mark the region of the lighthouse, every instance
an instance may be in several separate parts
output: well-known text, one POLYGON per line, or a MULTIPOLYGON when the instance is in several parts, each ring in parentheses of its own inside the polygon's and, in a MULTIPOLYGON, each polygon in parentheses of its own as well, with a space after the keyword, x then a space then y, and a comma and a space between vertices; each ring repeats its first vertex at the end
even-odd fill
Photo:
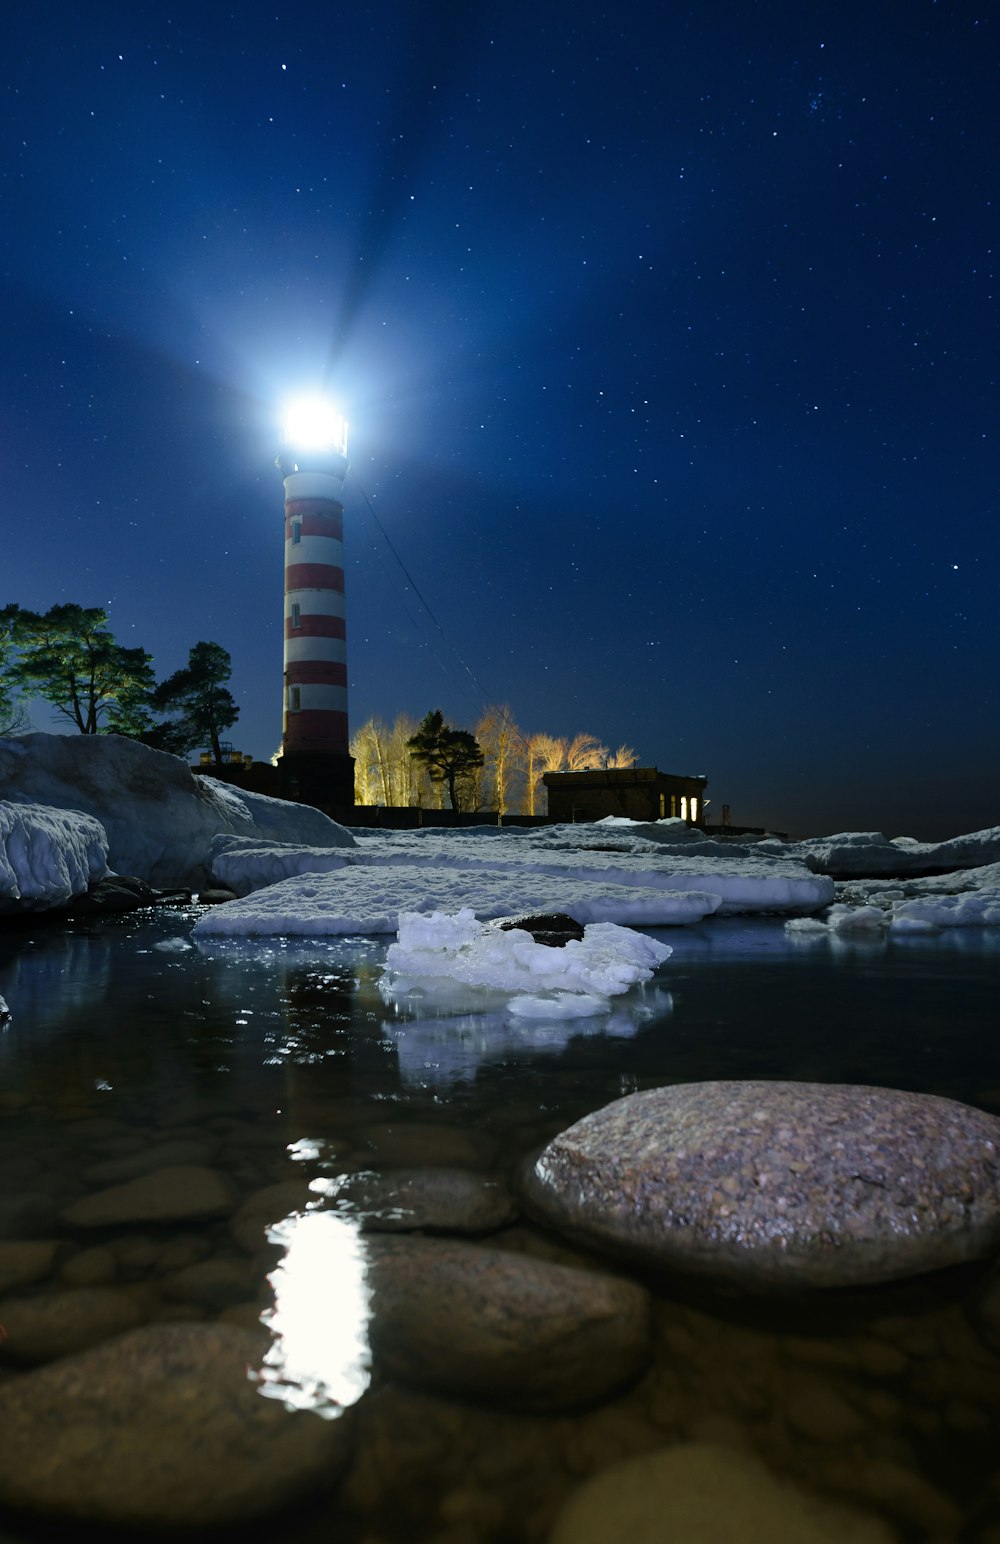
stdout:
POLYGON ((349 752, 343 540, 343 485, 347 470, 347 424, 327 403, 311 399, 293 404, 287 413, 277 465, 284 480, 284 617, 282 749, 278 765, 282 795, 335 812, 354 805, 354 762, 349 752))

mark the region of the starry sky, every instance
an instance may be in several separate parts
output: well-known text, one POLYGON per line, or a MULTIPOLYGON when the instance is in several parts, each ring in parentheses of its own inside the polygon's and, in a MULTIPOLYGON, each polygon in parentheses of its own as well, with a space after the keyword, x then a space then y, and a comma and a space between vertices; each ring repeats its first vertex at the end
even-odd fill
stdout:
POLYGON ((37 0, 9 26, 2 67, 0 438, 3 488, 0 603, 106 605, 119 640, 149 649, 159 678, 181 667, 196 640, 217 640, 233 655, 238 748, 269 758, 281 736, 282 486, 274 465, 282 400, 323 385, 352 423, 345 514, 351 721, 441 707, 451 722, 471 727, 489 702, 507 703, 521 728, 634 745, 644 766, 709 776, 710 813, 801 835, 855 828, 934 839, 1000 822, 996 259, 1000 122, 1000 14, 981 0, 684 0, 424 0, 129 3, 37 0))

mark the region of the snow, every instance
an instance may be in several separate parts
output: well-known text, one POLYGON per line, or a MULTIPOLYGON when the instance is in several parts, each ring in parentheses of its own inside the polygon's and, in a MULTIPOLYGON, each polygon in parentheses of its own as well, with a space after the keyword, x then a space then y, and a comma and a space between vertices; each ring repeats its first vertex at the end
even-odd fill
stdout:
POLYGON ((585 1013, 594 1013, 593 999, 616 995, 643 981, 672 953, 671 946, 614 924, 597 923, 586 926, 583 938, 556 948, 536 942, 528 932, 518 929, 503 930, 480 923, 468 907, 452 915, 439 912, 400 914, 398 941, 388 947, 383 988, 396 999, 442 975, 463 985, 483 987, 507 993, 557 993, 556 999, 531 998, 535 1016, 560 1016, 574 1010, 570 994, 583 994, 585 1013))
POLYGON ((471 868, 425 865, 367 866, 351 854, 349 864, 334 873, 308 873, 261 889, 244 898, 213 907, 195 924, 194 936, 311 935, 396 932, 401 912, 457 911, 468 906, 481 920, 529 913, 561 911, 571 913, 580 923, 613 922, 643 927, 685 925, 718 910, 720 896, 696 891, 680 892, 594 881, 574 882, 535 871, 528 863, 496 870, 484 865, 471 868))
POLYGON ((304 873, 332 872, 344 867, 350 860, 344 850, 277 842, 265 843, 257 839, 223 833, 213 838, 209 848, 209 867, 212 879, 240 896, 304 873))
MULTIPOLYGON (((889 930, 894 934, 911 933, 958 927, 1000 926, 1000 884, 993 884, 975 888, 964 886, 958 893, 929 895, 906 900, 898 891, 872 888, 876 904, 855 905, 839 903, 831 907, 823 918, 799 918, 788 921, 785 926, 788 933, 802 937, 885 932, 889 930)), ((946 876, 941 876, 935 881, 939 889, 946 876)), ((998 866, 993 864, 989 871, 996 873, 998 866)))
POLYGON ((937 843, 922 843, 906 836, 890 840, 880 832, 844 833, 822 838, 784 844, 772 838, 759 844, 757 849, 803 861, 811 870, 842 878, 857 876, 871 877, 929 873, 935 871, 948 873, 1000 861, 1000 825, 937 843))
POLYGON ((325 849, 354 846, 352 835, 311 807, 236 790, 214 779, 193 776, 185 761, 117 736, 54 735, 35 733, 0 740, 0 786, 11 803, 26 807, 44 805, 63 810, 82 811, 99 821, 107 835, 107 862, 113 872, 137 876, 158 887, 202 887, 208 880, 207 859, 212 838, 222 832, 254 837, 263 842, 288 841, 325 849))
POLYGON ((893 903, 891 924, 893 931, 915 931, 936 928, 991 925, 1000 925, 1000 888, 994 887, 971 893, 934 899, 918 899, 893 903))
POLYGON ((37 804, 22 805, 0 801, 0 913, 18 910, 42 910, 66 904, 75 896, 85 893, 91 884, 106 875, 108 846, 105 831, 95 818, 79 811, 53 808, 37 804))
POLYGON ((835 895, 832 879, 811 873, 803 864, 715 843, 701 835, 676 842, 650 841, 630 822, 499 830, 496 826, 449 831, 436 828, 399 832, 360 832, 351 851, 316 861, 308 850, 217 841, 212 875, 247 897, 215 912, 198 927, 203 933, 331 933, 395 931, 400 911, 455 910, 468 905, 481 920, 529 910, 566 910, 582 923, 604 921, 643 927, 689 924, 709 914, 806 912, 826 906, 835 895), (274 886, 282 874, 301 876, 274 886), (320 871, 338 870, 322 883, 320 871))

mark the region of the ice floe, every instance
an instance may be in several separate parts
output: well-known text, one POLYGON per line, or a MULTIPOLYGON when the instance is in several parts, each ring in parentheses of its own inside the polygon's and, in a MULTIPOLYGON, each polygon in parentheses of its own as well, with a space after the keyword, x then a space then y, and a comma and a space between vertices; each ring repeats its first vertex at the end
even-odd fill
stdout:
MULTIPOLYGON (((587 925, 583 939, 574 939, 559 948, 541 944, 520 928, 505 930, 482 924, 468 907, 455 913, 401 914, 397 942, 389 946, 386 957, 386 990, 396 999, 415 985, 442 976, 469 986, 489 988, 506 993, 573 993, 602 998, 617 995, 652 976, 653 971, 671 955, 671 947, 635 931, 605 922, 587 925)), ((536 1002, 526 1013, 536 1016, 560 1016, 557 1005, 549 1013, 536 1002)))

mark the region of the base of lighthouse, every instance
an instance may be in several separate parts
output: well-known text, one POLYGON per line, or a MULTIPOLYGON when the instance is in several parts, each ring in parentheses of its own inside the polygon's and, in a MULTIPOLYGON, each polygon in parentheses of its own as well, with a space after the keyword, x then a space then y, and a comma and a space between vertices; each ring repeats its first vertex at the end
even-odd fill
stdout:
POLYGON ((280 797, 315 806, 335 815, 336 810, 345 811, 354 806, 355 797, 354 773, 355 759, 348 754, 286 752, 278 758, 280 797))

